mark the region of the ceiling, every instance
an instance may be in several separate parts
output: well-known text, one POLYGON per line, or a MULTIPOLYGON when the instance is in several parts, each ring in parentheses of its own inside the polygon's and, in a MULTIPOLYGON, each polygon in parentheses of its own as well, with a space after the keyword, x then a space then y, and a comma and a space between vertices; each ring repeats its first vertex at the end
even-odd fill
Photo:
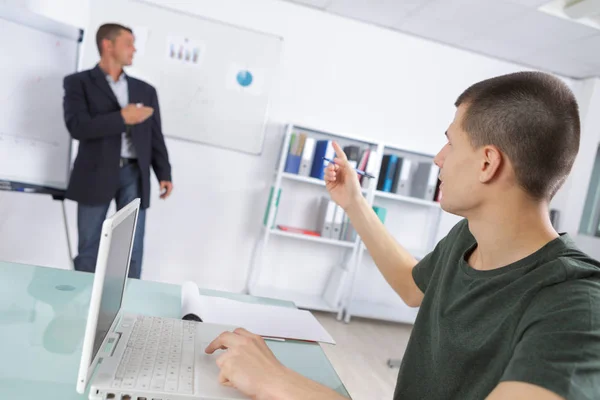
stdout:
POLYGON ((497 58, 575 78, 583 78, 600 75, 600 32, 593 20, 588 19, 586 25, 569 20, 561 10, 567 0, 555 0, 548 6, 549 0, 286 0, 335 14, 406 33, 497 58), (538 10, 541 5, 547 10, 560 7, 557 13, 563 18, 538 10))

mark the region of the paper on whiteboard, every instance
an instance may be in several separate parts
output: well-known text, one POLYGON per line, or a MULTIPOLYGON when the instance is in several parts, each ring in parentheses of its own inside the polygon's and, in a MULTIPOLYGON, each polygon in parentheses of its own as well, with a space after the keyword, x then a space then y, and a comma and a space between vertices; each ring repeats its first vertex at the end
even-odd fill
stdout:
POLYGON ((203 322, 241 327, 255 334, 266 337, 311 341, 335 344, 334 340, 312 314, 308 311, 291 308, 244 302, 220 297, 200 295, 196 284, 192 282, 187 282, 182 285, 182 304, 181 313, 182 317, 191 314, 198 316, 203 322))
POLYGON ((167 36, 166 57, 168 61, 182 65, 195 66, 200 67, 204 58, 205 47, 204 43, 182 36, 167 36))
POLYGON ((263 69, 253 67, 239 63, 230 64, 226 78, 227 80, 226 85, 228 90, 231 90, 256 96, 259 96, 263 94, 265 77, 263 69))
POLYGON ((132 28, 135 40, 134 44, 135 44, 136 51, 135 56, 143 56, 145 53, 146 45, 148 38, 149 31, 147 27, 141 26, 136 26, 132 28))

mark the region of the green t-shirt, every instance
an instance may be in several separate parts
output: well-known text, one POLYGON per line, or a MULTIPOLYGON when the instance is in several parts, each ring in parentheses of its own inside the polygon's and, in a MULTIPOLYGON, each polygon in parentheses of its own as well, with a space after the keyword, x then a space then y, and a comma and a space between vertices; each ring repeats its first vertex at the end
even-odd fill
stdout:
POLYGON ((484 399, 502 381, 521 381, 541 386, 569 400, 600 399, 600 264, 577 249, 572 240, 565 233, 533 254, 508 266, 488 271, 475 270, 467 264, 466 259, 476 247, 476 241, 469 230, 467 221, 463 220, 413 269, 413 276, 417 285, 425 294, 400 368, 394 400, 472 400, 484 399))

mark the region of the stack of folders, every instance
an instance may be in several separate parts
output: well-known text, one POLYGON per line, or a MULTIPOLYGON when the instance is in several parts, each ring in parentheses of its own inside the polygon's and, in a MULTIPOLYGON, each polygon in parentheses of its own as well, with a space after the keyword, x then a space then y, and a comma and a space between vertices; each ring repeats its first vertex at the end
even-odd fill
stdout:
POLYGON ((286 172, 305 176, 309 176, 312 165, 316 142, 314 138, 310 138, 304 133, 293 133, 290 139, 290 143, 286 160, 286 164, 284 170, 286 172))
POLYGON ((393 154, 385 154, 382 159, 377 186, 377 190, 407 196, 423 199, 431 201, 438 200, 439 172, 439 168, 430 161, 420 162, 393 154))
POLYGON ((327 196, 323 196, 320 201, 320 205, 318 219, 317 230, 321 235, 321 237, 326 238, 345 241, 354 241, 356 237, 356 233, 343 209, 327 196))
MULTIPOLYGON (((317 140, 308 136, 304 133, 292 133, 284 170, 284 172, 324 180, 324 172, 329 162, 323 158, 332 159, 336 157, 331 140, 317 140)), ((376 152, 369 149, 362 149, 358 146, 352 145, 343 148, 352 166, 368 173, 372 175, 376 175, 376 170, 377 156, 376 152)), ((367 188, 369 183, 369 179, 364 179, 359 175, 363 187, 367 188)))
MULTIPOLYGON (((364 171, 373 176, 376 176, 376 167, 378 160, 378 156, 377 151, 369 149, 362 149, 357 146, 347 146, 343 149, 352 167, 364 171)), ((363 188, 367 190, 370 183, 370 180, 359 175, 359 179, 363 188)))

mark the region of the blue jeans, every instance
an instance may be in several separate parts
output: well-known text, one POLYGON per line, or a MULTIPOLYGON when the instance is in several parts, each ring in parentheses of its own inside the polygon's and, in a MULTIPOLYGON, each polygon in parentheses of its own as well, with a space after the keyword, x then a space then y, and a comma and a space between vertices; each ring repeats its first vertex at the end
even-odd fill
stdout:
MULTIPOLYGON (((78 203, 78 254, 74 260, 75 270, 89 272, 94 272, 98 253, 102 225, 107 213, 110 203, 101 205, 87 205, 78 203)), ((138 164, 130 164, 120 168, 119 187, 115 198, 117 210, 119 210, 141 195, 141 176, 138 164)), ((139 279, 141 275, 143 251, 143 242, 145 227, 145 210, 140 209, 137 224, 128 277, 139 279)))

